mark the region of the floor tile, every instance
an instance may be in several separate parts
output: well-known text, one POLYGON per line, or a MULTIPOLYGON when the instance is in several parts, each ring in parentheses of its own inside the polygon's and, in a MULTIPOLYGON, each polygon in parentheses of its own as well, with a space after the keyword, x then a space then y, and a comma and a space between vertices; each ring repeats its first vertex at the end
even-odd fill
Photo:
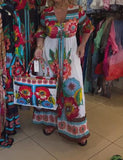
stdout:
POLYGON ((14 138, 14 143, 17 143, 22 140, 27 138, 27 134, 26 136, 23 131, 21 130, 23 129, 18 129, 16 134, 8 137, 14 138))
POLYGON ((86 101, 93 103, 91 104, 96 104, 94 103, 98 104, 106 102, 108 99, 108 98, 98 95, 95 95, 85 94, 85 101, 88 102, 86 101))
POLYGON ((104 104, 104 107, 108 108, 112 111, 110 112, 114 112, 116 116, 117 113, 117 115, 121 115, 123 118, 123 92, 122 94, 118 93, 120 94, 115 94, 113 93, 112 97, 110 97, 112 98, 102 104, 104 104))
POLYGON ((32 108, 29 110, 23 110, 19 111, 20 115, 20 118, 21 128, 23 131, 27 136, 31 136, 35 134, 36 134, 36 133, 41 131, 41 125, 36 125, 32 123, 33 109, 32 108))
POLYGON ((89 128, 93 130, 94 132, 98 133, 98 134, 103 136, 111 141, 114 141, 123 135, 123 124, 122 126, 123 120, 123 116, 116 115, 116 113, 115 112, 111 112, 110 108, 103 107, 105 105, 101 104, 99 106, 91 110, 88 110, 87 114, 88 124, 89 128))
POLYGON ((95 109, 93 108, 98 107, 97 103, 94 103, 96 104, 89 102, 91 101, 86 101, 85 103, 86 111, 90 110, 91 109, 95 109))
POLYGON ((114 143, 123 148, 123 135, 122 137, 115 141, 114 143))
POLYGON ((123 158, 123 149, 122 149, 119 147, 113 144, 109 146, 102 151, 97 154, 88 160, 110 160, 112 156, 118 154, 122 156, 123 158))
POLYGON ((83 147, 73 142, 69 141, 58 135, 58 133, 56 132, 49 136, 45 136, 41 131, 41 133, 36 135, 32 137, 36 142, 41 144, 41 146, 47 150, 47 151, 51 153, 59 160, 86 160, 94 154, 95 154, 106 147, 106 146, 110 144, 110 142, 106 140, 102 137, 92 132, 90 138, 88 139, 88 143, 87 145, 83 147))
POLYGON ((0 160, 56 160, 56 158, 51 155, 46 151, 43 149, 37 144, 31 140, 29 139, 27 139, 22 141, 18 143, 17 143, 10 148, 9 149, 5 149, 1 151, 0 152, 0 160))

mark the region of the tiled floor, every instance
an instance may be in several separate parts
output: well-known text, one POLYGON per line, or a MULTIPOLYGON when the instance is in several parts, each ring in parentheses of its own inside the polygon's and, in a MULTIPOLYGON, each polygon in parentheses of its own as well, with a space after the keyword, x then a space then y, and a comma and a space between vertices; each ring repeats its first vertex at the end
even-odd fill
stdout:
POLYGON ((32 110, 20 111, 21 121, 21 128, 18 132, 14 137, 15 142, 12 147, 8 149, 4 149, 0 148, 0 160, 109 160, 115 154, 119 154, 123 156, 123 93, 113 91, 111 99, 108 99, 104 97, 98 96, 86 95, 86 108, 88 121, 88 125, 90 129, 91 135, 88 140, 88 144, 84 147, 82 147, 59 136, 57 132, 54 133, 50 136, 45 136, 42 132, 41 126, 32 124, 32 110))

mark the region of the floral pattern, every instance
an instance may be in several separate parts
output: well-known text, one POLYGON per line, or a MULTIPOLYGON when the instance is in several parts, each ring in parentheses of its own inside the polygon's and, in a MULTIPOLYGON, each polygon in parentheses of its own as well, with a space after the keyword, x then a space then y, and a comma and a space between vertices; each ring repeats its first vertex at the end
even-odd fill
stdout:
POLYGON ((15 47, 19 47, 20 45, 24 45, 24 40, 21 33, 20 32, 18 26, 14 25, 13 24, 13 28, 15 37, 15 43, 16 41, 15 46, 15 47))
POLYGON ((47 108, 53 108, 53 104, 48 101, 44 101, 40 104, 43 104, 41 105, 47 108))
MULTIPOLYGON (((59 77, 60 71, 58 59, 58 50, 55 51, 57 52, 53 52, 51 49, 50 51, 50 56, 51 60, 48 61, 51 68, 53 72, 56 76, 58 79, 59 77)), ((71 64, 70 66, 71 62, 70 55, 71 51, 69 51, 66 55, 66 51, 64 51, 64 56, 63 71, 63 78, 66 79, 71 75, 71 64)))
POLYGON ((50 94, 49 90, 47 89, 49 88, 43 87, 37 87, 36 90, 35 95, 37 96, 35 97, 41 100, 45 100, 49 98, 50 94))
POLYGON ((15 77, 22 75, 24 73, 24 69, 22 65, 20 63, 19 58, 16 58, 14 65, 11 66, 12 70, 12 76, 15 77))
POLYGON ((57 108, 56 101, 56 80, 52 79, 48 80, 44 79, 40 79, 27 77, 18 77, 14 78, 14 103, 16 104, 20 104, 26 106, 33 106, 33 107, 49 109, 55 110, 57 108))
POLYGON ((16 4, 16 10, 20 10, 25 8, 26 4, 29 9, 30 7, 30 9, 35 7, 34 4, 35 6, 35 1, 37 0, 13 0, 16 4))
POLYGON ((79 81, 74 78, 68 78, 63 84, 63 92, 64 96, 69 97, 73 96, 78 89, 80 89, 80 85, 79 81))
POLYGON ((74 99, 75 98, 69 97, 71 98, 66 98, 64 99, 65 111, 66 118, 71 121, 72 120, 78 116, 79 110, 78 106, 74 99))
POLYGON ((75 17, 73 20, 70 20, 64 24, 64 32, 69 36, 74 36, 76 34, 77 30, 78 19, 77 21, 75 17))
POLYGON ((25 99, 33 97, 32 96, 32 89, 30 87, 26 86, 20 86, 19 90, 19 94, 20 92, 21 97, 25 98, 25 99))
POLYGON ((40 37, 40 36, 45 38, 47 35, 52 38, 60 37, 61 35, 61 31, 59 30, 62 30, 62 35, 65 37, 71 37, 76 35, 77 27, 77 26, 79 22, 81 26, 82 24, 83 32, 88 33, 92 30, 94 29, 93 25, 92 25, 90 20, 86 17, 85 13, 82 7, 78 6, 69 5, 68 10, 68 14, 66 15, 65 22, 61 23, 58 22, 54 12, 54 8, 52 7, 48 7, 50 8, 45 9, 41 15, 41 24, 40 28, 35 35, 36 37, 40 37), (68 18, 70 13, 73 8, 72 17, 68 18), (49 15, 53 16, 53 20, 51 17, 52 20, 49 20, 49 15), (77 13, 76 11, 78 8, 78 15, 75 14, 77 13), (72 18, 75 16, 77 18, 72 18), (69 20, 66 21, 66 18, 69 20), (75 13, 74 11, 75 8, 75 13))

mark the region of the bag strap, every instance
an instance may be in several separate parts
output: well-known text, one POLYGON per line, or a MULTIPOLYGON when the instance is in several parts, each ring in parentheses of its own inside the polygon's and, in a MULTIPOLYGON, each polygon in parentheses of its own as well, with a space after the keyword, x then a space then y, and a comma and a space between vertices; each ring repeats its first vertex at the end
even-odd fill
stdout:
MULTIPOLYGON (((48 77, 50 75, 49 71, 49 67, 45 60, 43 58, 38 61, 40 62, 43 73, 43 77, 47 77, 46 76, 48 77), (45 73, 45 68, 47 71, 47 76, 45 73)), ((35 60, 36 60, 38 59, 34 58, 29 62, 26 72, 26 76, 30 76, 30 74, 29 74, 31 66, 33 65, 35 60)))

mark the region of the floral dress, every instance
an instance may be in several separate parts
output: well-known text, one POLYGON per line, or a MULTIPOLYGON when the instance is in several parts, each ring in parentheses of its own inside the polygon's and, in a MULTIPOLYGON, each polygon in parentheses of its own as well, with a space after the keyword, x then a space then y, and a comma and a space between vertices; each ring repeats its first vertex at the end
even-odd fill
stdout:
POLYGON ((90 21, 87 17, 82 7, 75 5, 69 5, 66 17, 63 23, 59 23, 55 15, 54 8, 50 7, 44 10, 41 16, 41 25, 39 30, 37 31, 36 36, 45 38, 43 55, 45 59, 48 63, 54 75, 58 78, 57 97, 57 101, 58 107, 56 111, 47 110, 40 109, 42 110, 34 109, 33 122, 39 124, 43 124, 47 126, 53 126, 57 128, 59 133, 60 134, 72 140, 79 142, 81 139, 89 136, 89 131, 87 127, 87 122, 85 108, 85 101, 83 87, 83 81, 81 65, 80 63, 80 59, 76 53, 77 49, 77 42, 76 37, 77 25, 80 24, 84 33, 88 33, 93 30, 93 26, 90 21))

